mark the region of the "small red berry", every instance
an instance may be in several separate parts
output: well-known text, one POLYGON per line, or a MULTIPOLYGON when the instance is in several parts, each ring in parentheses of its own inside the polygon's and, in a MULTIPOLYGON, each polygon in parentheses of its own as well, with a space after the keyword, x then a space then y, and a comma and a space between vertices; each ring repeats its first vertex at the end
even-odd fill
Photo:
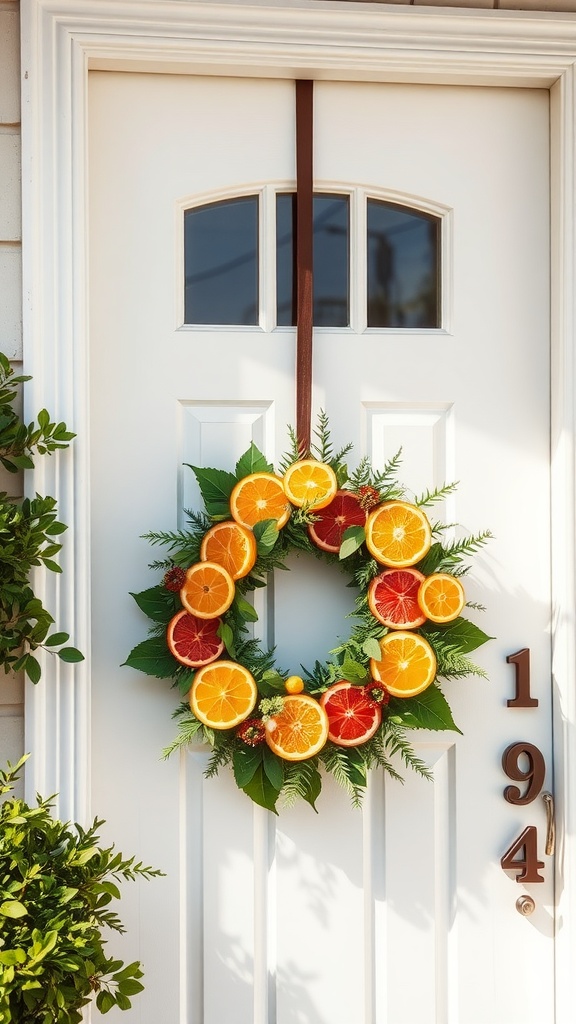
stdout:
POLYGON ((381 502, 380 492, 370 485, 363 485, 358 490, 359 501, 360 505, 364 511, 368 512, 381 502))
POLYGON ((170 591, 175 593, 179 592, 182 588, 186 579, 186 575, 183 569, 176 566, 174 566, 165 573, 163 580, 164 586, 170 591))
POLYGON ((243 721, 236 731, 236 736, 244 743, 249 746, 255 747, 265 741, 266 730, 264 722, 259 719, 252 718, 243 721))

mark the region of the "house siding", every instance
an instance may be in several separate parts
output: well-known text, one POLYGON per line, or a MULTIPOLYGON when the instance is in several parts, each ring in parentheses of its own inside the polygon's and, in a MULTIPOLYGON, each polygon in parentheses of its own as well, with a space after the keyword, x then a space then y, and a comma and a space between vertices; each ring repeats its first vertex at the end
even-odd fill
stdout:
MULTIPOLYGON (((0 0, 0 350, 10 358, 18 370, 22 359, 21 213, 20 128, 19 3, 0 0)), ((0 680, 0 767, 9 759, 13 764, 22 754, 24 747, 24 685, 21 677, 6 676, 2 673, 0 680)), ((5 490, 12 496, 20 497, 22 489, 22 479, 0 470, 0 491, 5 490)))

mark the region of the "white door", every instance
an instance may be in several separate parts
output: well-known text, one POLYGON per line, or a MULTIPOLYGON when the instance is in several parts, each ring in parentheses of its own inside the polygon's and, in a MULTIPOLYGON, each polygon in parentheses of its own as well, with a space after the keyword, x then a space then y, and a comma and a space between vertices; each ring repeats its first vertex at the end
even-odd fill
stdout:
MULTIPOLYGON (((250 803, 227 774, 205 781, 206 752, 200 747, 164 762, 160 752, 174 736, 177 696, 165 683, 120 666, 148 625, 127 595, 153 583, 146 564, 157 556, 141 535, 178 526, 183 508, 199 503, 186 462, 229 469, 252 440, 276 463, 287 445, 286 425, 294 422, 295 331, 275 326, 275 192, 294 188, 294 86, 290 81, 103 73, 90 76, 91 365, 93 570, 93 807, 120 848, 164 869, 167 879, 126 889, 121 909, 129 931, 120 948, 144 962, 146 991, 134 1001, 133 1020, 207 1024, 553 1024, 553 865, 544 852, 546 816, 541 798, 523 807, 505 801, 502 753, 513 742, 533 743, 551 767, 549 553, 548 95, 534 90, 319 82, 315 89, 315 188, 350 196, 350 326, 315 331, 314 408, 328 411, 336 445, 351 441, 377 465, 403 446, 403 480, 416 491, 457 478, 458 492, 441 514, 475 532, 489 527, 496 537, 475 561, 468 596, 488 609, 470 614, 495 639, 477 654, 489 678, 449 681, 444 688, 462 733, 415 734, 415 747, 434 770, 433 784, 407 774, 404 787, 374 773, 363 811, 351 810, 345 793, 326 781, 315 815, 306 804, 274 816, 250 803), (184 326, 183 210, 240 195, 259 195, 259 323, 241 327, 184 326), (430 212, 441 222, 441 323, 435 330, 366 328, 365 209, 370 196, 430 212), (523 886, 500 867, 501 856, 527 826, 535 826, 544 882, 523 886), (538 708, 509 708, 515 670, 505 659, 524 647, 531 650, 531 691, 538 708), (526 892, 536 901, 531 917, 518 913, 515 900, 526 892)), ((352 606, 329 572, 316 575, 296 566, 275 584, 275 622, 258 607, 284 665, 325 659, 352 606)))

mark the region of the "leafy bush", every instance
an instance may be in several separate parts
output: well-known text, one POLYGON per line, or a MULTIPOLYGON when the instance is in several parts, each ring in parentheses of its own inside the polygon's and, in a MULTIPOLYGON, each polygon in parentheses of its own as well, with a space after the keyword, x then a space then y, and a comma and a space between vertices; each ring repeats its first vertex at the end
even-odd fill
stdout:
MULTIPOLYGON (((4 490, 0 495, 0 664, 6 672, 24 670, 33 683, 37 683, 41 676, 41 666, 33 652, 42 647, 53 650, 63 661, 74 662, 83 660, 83 655, 74 647, 64 646, 70 637, 66 632, 50 632, 54 620, 30 586, 29 579, 33 567, 42 565, 53 572, 61 572, 61 568, 54 558, 61 549, 61 544, 55 539, 68 528, 57 519, 55 498, 38 496, 15 503, 4 490)), ((6 356, 0 352, 0 464, 10 473, 34 468, 34 453, 45 455, 66 447, 75 435, 68 431, 65 422, 53 423, 45 408, 38 414, 37 423, 24 424, 14 409, 18 386, 31 378, 24 376, 16 376, 6 356)))
MULTIPOLYGON (((109 904, 120 897, 117 881, 157 876, 163 873, 115 853, 114 847, 100 848, 97 832, 103 822, 96 819, 88 830, 60 822, 50 815, 51 800, 39 800, 35 808, 12 796, 0 804, 0 1024, 76 1024, 82 1020, 81 1008, 93 1000, 103 1014, 114 1006, 129 1010, 132 996, 142 990, 140 962, 124 965, 123 961, 107 957, 102 933, 107 927, 123 933, 123 925, 109 904)), ((0 773, 0 796, 10 793, 24 759, 0 773)))

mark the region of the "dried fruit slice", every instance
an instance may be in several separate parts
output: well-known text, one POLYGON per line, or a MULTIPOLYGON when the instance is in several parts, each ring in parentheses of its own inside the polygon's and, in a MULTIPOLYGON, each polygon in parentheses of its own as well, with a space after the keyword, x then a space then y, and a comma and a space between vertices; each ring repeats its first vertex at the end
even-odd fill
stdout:
POLYGON ((190 707, 197 719, 208 727, 219 730, 232 728, 238 725, 248 717, 256 704, 258 693, 254 678, 248 670, 236 662, 220 660, 199 669, 195 676, 190 693, 190 707))
POLYGON ((201 619, 185 610, 181 610, 170 621, 167 628, 166 636, 168 647, 175 658, 184 665, 197 668, 201 667, 217 659, 222 653, 224 649, 224 643, 217 633, 221 622, 221 618, 207 619, 201 619))
POLYGON ((425 622, 426 617, 418 602, 418 596, 421 584, 425 579, 424 575, 416 569, 409 567, 402 569, 389 569, 378 575, 370 582, 368 590, 368 603, 370 610, 376 619, 389 628, 403 630, 416 628, 425 622))
POLYGON ((418 591, 418 604, 427 618, 436 623, 443 623, 451 621, 459 616, 465 604, 465 595, 463 586, 459 579, 449 574, 435 573, 425 578, 418 591))
POLYGON ((345 530, 354 525, 364 526, 366 519, 366 512, 362 506, 360 497, 351 491, 339 490, 327 506, 317 513, 314 508, 315 522, 308 526, 308 532, 311 540, 316 546, 325 551, 335 553, 339 552, 345 530))
POLYGON ((402 501, 390 501, 382 504, 372 511, 368 517, 366 525, 366 544, 373 557, 384 565, 395 568, 402 568, 416 564, 427 554, 431 545, 431 527, 425 514, 418 506, 402 501))
POLYGON ((271 750, 285 761, 300 761, 314 756, 322 749, 328 739, 328 718, 324 709, 315 699, 305 694, 301 693, 286 696, 283 701, 283 710, 266 722, 266 741, 271 750))
POLYGON ((363 687, 354 685, 347 681, 339 681, 331 686, 321 697, 320 703, 327 713, 329 724, 328 738, 336 745, 350 747, 364 743, 372 737, 381 723, 382 716, 381 707, 367 695, 363 687))
POLYGON ((334 471, 328 464, 312 459, 305 459, 293 463, 287 470, 284 476, 284 490, 291 504, 297 507, 307 506, 314 510, 323 508, 329 504, 337 491, 337 479, 334 471))
POLYGON ((380 640, 381 659, 370 659, 370 669, 372 677, 377 681, 382 682, 391 695, 402 698, 414 696, 426 689, 433 682, 436 672, 436 657, 428 641, 418 634, 406 631, 392 631, 380 640))
POLYGON ((216 524, 207 531, 202 540, 200 551, 200 558, 204 561, 210 561, 223 566, 234 580, 240 579, 248 574, 254 566, 257 555, 257 545, 252 531, 233 520, 228 520, 216 524))
POLYGON ((204 619, 211 619, 221 615, 231 606, 235 593, 235 585, 229 573, 221 566, 216 563, 207 561, 193 564, 187 571, 185 582, 180 592, 180 598, 185 609, 192 614, 204 619))
POLYGON ((233 488, 230 499, 230 510, 235 521, 252 530, 257 522, 268 519, 273 519, 277 521, 277 528, 281 529, 288 521, 291 510, 284 491, 282 480, 273 474, 265 472, 251 474, 241 479, 233 488))

